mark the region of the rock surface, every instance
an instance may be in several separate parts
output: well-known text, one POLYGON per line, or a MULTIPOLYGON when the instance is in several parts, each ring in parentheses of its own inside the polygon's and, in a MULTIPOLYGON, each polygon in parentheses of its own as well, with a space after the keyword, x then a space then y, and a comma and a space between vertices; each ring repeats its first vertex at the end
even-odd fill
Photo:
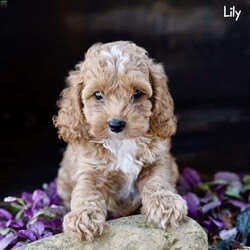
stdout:
POLYGON ((108 221, 103 234, 92 242, 73 243, 68 235, 63 233, 34 242, 20 248, 18 250, 61 250, 65 249, 82 250, 158 250, 208 250, 207 236, 206 234, 199 224, 192 219, 188 218, 176 229, 170 227, 165 230, 159 229, 147 222, 142 215, 134 215, 136 216, 124 217, 116 220, 108 221))

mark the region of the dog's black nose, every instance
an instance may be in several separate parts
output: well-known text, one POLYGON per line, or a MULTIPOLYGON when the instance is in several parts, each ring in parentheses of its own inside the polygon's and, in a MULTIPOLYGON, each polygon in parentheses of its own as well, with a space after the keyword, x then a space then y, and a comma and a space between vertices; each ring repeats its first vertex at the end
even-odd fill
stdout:
POLYGON ((108 124, 109 124, 109 127, 112 132, 116 132, 116 133, 120 132, 125 128, 125 124, 126 124, 123 120, 113 119, 111 120, 110 120, 108 124))

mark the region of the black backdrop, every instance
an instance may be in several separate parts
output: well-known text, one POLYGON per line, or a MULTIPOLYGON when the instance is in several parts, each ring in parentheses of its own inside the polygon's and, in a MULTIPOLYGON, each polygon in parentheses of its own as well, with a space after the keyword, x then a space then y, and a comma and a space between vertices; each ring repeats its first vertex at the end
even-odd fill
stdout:
POLYGON ((209 178, 215 171, 224 170, 243 172, 249 171, 250 159, 250 66, 249 62, 250 56, 250 5, 248 0, 230 1, 219 1, 215 0, 205 1, 192 0, 188 1, 153 1, 149 0, 129 1, 114 0, 108 1, 70 1, 62 0, 26 1, 8 0, 7 8, 0 8, 0 73, 1 79, 0 102, 0 165, 1 169, 0 182, 0 197, 19 193, 23 190, 31 190, 55 178, 65 144, 57 138, 56 131, 53 127, 51 119, 56 112, 56 101, 64 85, 64 80, 68 73, 83 56, 89 46, 96 42, 108 42, 118 40, 131 40, 147 49, 150 55, 158 61, 163 62, 170 81, 169 86, 174 99, 179 122, 177 135, 173 139, 173 152, 181 168, 188 166, 198 169, 204 178, 209 178), (225 4, 228 8, 234 5, 243 12, 237 22, 232 18, 223 18, 223 8, 225 4))

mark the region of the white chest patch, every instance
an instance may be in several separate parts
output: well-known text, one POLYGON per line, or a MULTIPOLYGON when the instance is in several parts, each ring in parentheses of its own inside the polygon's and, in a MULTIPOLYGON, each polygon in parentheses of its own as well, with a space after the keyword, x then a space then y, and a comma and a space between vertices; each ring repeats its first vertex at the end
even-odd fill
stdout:
POLYGON ((125 180, 124 185, 121 189, 118 195, 122 198, 127 198, 130 194, 134 192, 134 182, 138 175, 140 171, 143 164, 142 161, 137 160, 136 157, 136 153, 138 148, 138 144, 136 140, 137 139, 125 139, 123 140, 114 139, 110 140, 106 140, 103 144, 103 146, 111 152, 116 158, 110 165, 109 167, 110 171, 122 171, 125 175, 125 180))

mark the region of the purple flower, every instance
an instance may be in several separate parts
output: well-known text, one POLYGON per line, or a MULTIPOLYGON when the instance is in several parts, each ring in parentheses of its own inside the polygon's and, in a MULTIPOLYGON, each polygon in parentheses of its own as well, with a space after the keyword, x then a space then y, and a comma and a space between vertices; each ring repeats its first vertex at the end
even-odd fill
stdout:
POLYGON ((182 195, 183 195, 191 191, 201 183, 199 174, 198 173, 198 172, 193 169, 189 168, 185 168, 183 171, 182 176, 181 174, 178 181, 179 185, 177 187, 178 192, 182 195))
POLYGON ((62 225, 62 218, 57 218, 53 219, 44 221, 43 222, 46 228, 49 229, 54 232, 56 230, 60 231, 59 232, 63 230, 62 225))
POLYGON ((235 207, 239 207, 241 210, 242 212, 247 206, 247 204, 245 202, 238 200, 231 199, 227 201, 226 200, 225 204, 231 204, 235 206, 235 207))
POLYGON ((200 178, 200 177, 197 171, 191 168, 185 168, 183 171, 183 175, 184 177, 192 187, 195 187, 201 183, 200 178))
POLYGON ((38 240, 39 239, 40 239, 45 229, 45 227, 43 223, 44 222, 38 221, 35 222, 31 225, 29 225, 27 226, 28 230, 33 232, 38 240))
POLYGON ((30 242, 38 240, 37 239, 34 233, 35 232, 26 229, 26 230, 23 229, 18 231, 19 236, 25 239, 28 239, 30 242))
POLYGON ((0 219, 9 220, 11 220, 13 216, 12 215, 12 214, 5 209, 1 208, 0 209, 0 219))
POLYGON ((25 243, 21 241, 18 242, 10 249, 13 250, 24 245, 25 243))
POLYGON ((215 219, 211 216, 208 216, 208 217, 216 226, 220 228, 224 227, 224 223, 222 221, 215 219))
POLYGON ((31 204, 32 202, 32 194, 25 192, 23 192, 21 196, 21 197, 24 201, 26 204, 31 204))
POLYGON ((6 249, 6 247, 10 245, 13 241, 15 241, 18 236, 11 232, 10 232, 1 239, 0 240, 0 250, 2 250, 6 249))
POLYGON ((201 197, 200 200, 201 203, 208 203, 213 197, 214 196, 210 193, 208 192, 204 195, 206 196, 201 197))
POLYGON ((201 208, 203 214, 205 214, 210 210, 220 206, 221 205, 221 201, 217 200, 210 202, 203 206, 202 209, 201 208))
POLYGON ((186 200, 188 208, 189 208, 189 213, 191 217, 196 218, 198 217, 198 213, 200 201, 196 194, 195 194, 191 192, 190 192, 186 194, 182 197, 186 200))
POLYGON ((24 223, 25 224, 23 220, 21 219, 17 219, 19 220, 13 220, 10 225, 12 228, 20 228, 24 227, 24 223))
POLYGON ((61 200, 58 195, 56 191, 56 183, 54 182, 52 182, 48 184, 44 184, 43 187, 45 190, 45 192, 49 198, 49 205, 56 204, 61 204, 61 200))
POLYGON ((32 202, 33 200, 32 206, 32 210, 39 208, 43 207, 42 206, 42 203, 44 195, 44 192, 43 191, 38 189, 39 190, 35 190, 32 195, 32 202))
POLYGON ((0 232, 0 250, 7 247, 13 249, 33 241, 50 236, 54 234, 62 232, 62 219, 67 210, 60 205, 61 201, 57 194, 55 182, 43 185, 43 190, 39 189, 36 190, 32 193, 22 192, 21 198, 11 197, 7 197, 4 202, 8 202, 8 209, 0 208, 0 228, 2 229, 0 232))
POLYGON ((234 173, 230 172, 226 172, 227 171, 223 172, 220 172, 216 173, 214 179, 217 180, 219 179, 224 180, 229 183, 236 182, 234 181, 239 181, 240 179, 238 175, 234 173))
POLYGON ((249 214, 245 215, 244 220, 242 219, 239 224, 239 219, 244 212, 248 209, 250 202, 250 175, 242 175, 230 172, 219 172, 214 176, 214 180, 204 183, 202 183, 198 174, 195 170, 189 168, 185 168, 180 176, 177 189, 183 197, 186 200, 189 212, 189 216, 193 218, 202 225, 212 242, 219 237, 219 232, 223 229, 227 229, 235 227, 242 227, 243 236, 237 235, 232 235, 233 238, 228 239, 224 243, 228 249, 231 249, 230 242, 237 241, 244 239, 245 243, 250 241, 250 231, 249 214), (224 216, 224 211, 229 211, 229 216, 224 216), (235 221, 236 216, 238 222, 235 221))
POLYGON ((213 231, 213 227, 211 221, 209 220, 204 220, 202 225, 203 225, 204 228, 206 232, 211 231, 213 231))

